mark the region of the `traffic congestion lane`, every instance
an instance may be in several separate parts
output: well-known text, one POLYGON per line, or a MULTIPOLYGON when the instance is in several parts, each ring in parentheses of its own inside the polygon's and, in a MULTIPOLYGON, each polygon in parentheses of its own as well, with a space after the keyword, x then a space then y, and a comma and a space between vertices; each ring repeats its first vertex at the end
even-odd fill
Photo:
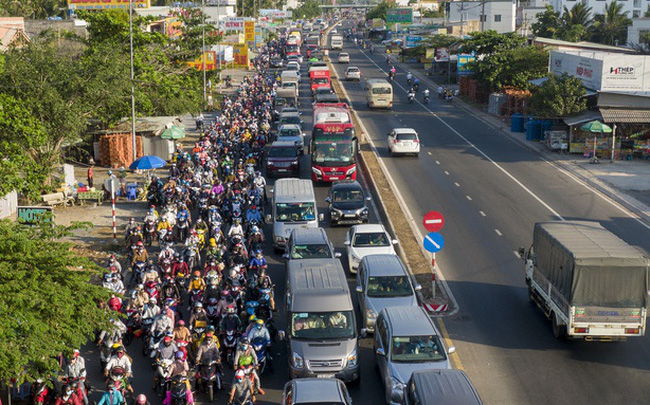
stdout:
MULTIPOLYGON (((549 218, 549 213, 536 199, 522 196, 521 187, 509 185, 502 175, 494 175, 494 164, 480 165, 485 158, 458 140, 457 135, 433 118, 419 105, 405 103, 405 93, 396 90, 396 106, 393 113, 367 111, 360 84, 345 83, 353 103, 381 151, 384 133, 399 120, 396 115, 423 134, 424 148, 434 156, 421 155, 420 159, 384 159, 414 215, 418 216, 416 207, 426 205, 423 213, 434 207, 444 212, 449 221, 443 230, 447 243, 438 260, 461 307, 461 314, 447 324, 468 372, 488 402, 535 403, 548 397, 554 403, 592 399, 596 403, 602 403, 607 396, 605 378, 599 377, 600 389, 586 390, 582 387, 592 385, 592 373, 611 374, 620 384, 620 392, 632 392, 636 399, 648 393, 638 383, 645 368, 634 353, 645 353, 645 338, 631 340, 611 355, 602 352, 602 346, 581 342, 557 343, 550 335, 548 323, 533 309, 527 305, 523 280, 523 265, 514 255, 514 249, 530 240, 533 222, 549 218), (570 395, 548 394, 549 388, 561 387, 570 395), (579 351, 581 359, 572 359, 568 348, 579 351), (417 172, 428 173, 429 178, 417 176, 417 172), (432 184, 428 193, 421 184, 432 184)), ((554 179, 560 176, 525 150, 518 150, 516 143, 491 140, 503 154, 501 160, 518 164, 516 174, 546 175, 554 179)), ((573 182, 559 179, 553 185, 542 184, 551 190, 541 193, 543 199, 556 198, 555 193, 561 193, 562 209, 576 210, 575 217, 583 217, 584 190, 577 190, 573 182)), ((466 125, 457 130, 466 136, 475 135, 471 142, 485 142, 481 137, 498 137, 477 120, 462 111, 446 111, 452 107, 432 99, 430 109, 455 117, 466 125)), ((386 77, 348 42, 345 51, 352 55, 351 64, 359 66, 366 77, 386 77)), ((592 212, 601 212, 614 217, 611 206, 598 197, 587 196, 592 212)))

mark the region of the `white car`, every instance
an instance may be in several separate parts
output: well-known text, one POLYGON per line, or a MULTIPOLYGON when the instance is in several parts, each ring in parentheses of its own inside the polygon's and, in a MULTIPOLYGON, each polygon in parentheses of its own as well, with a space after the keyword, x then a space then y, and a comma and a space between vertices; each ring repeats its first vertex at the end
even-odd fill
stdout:
POLYGON ((350 273, 356 273, 360 262, 364 256, 374 254, 396 254, 394 247, 398 242, 396 239, 392 239, 382 224, 359 224, 351 227, 347 234, 344 242, 349 264, 350 273))
POLYGON ((360 81, 361 79, 361 72, 359 68, 357 67, 351 66, 346 69, 345 74, 345 80, 356 80, 360 81))
POLYGON ((299 63, 303 63, 303 56, 301 55, 291 55, 287 57, 288 62, 289 61, 295 61, 299 63))
POLYGON ((419 155, 421 146, 417 132, 413 129, 409 128, 395 128, 387 135, 387 146, 391 156, 399 154, 413 154, 417 157, 419 155))
POLYGON ((285 69, 286 70, 291 70, 300 71, 301 67, 299 62, 295 61, 289 61, 286 66, 285 69))
POLYGON ((350 61, 350 57, 348 53, 340 53, 338 57, 338 63, 349 63, 350 61))

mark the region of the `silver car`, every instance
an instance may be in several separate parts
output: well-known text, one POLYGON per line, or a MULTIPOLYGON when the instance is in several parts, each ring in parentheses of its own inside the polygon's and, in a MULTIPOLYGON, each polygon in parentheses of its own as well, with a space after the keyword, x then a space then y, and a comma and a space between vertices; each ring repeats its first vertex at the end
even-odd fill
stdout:
POLYGON ((396 239, 392 239, 382 224, 359 224, 351 227, 347 234, 344 242, 348 259, 350 273, 356 273, 360 262, 364 256, 374 254, 396 254, 394 247, 398 242, 396 239))
POLYGON ((298 149, 300 154, 304 154, 304 135, 299 124, 283 124, 278 127, 277 137, 277 141, 289 141, 294 142, 298 149))
POLYGON ((414 306, 406 307, 387 307, 382 310, 377 319, 374 340, 375 357, 382 381, 385 387, 386 404, 402 404, 406 385, 414 371, 434 369, 452 369, 448 355, 456 351, 454 347, 446 349, 435 325, 423 308, 414 306))
POLYGON ((349 63, 350 61, 350 55, 347 53, 343 52, 339 54, 338 59, 338 63, 349 63))
POLYGON ((282 405, 330 404, 333 405, 351 405, 352 401, 345 385, 342 381, 332 378, 302 378, 292 380, 285 384, 283 394, 282 405))
POLYGON ((411 277, 398 256, 387 254, 365 256, 361 261, 357 275, 356 291, 359 295, 359 304, 364 326, 370 332, 374 332, 375 324, 378 313, 387 306, 418 306, 415 291, 421 290, 421 286, 411 282, 411 277))
POLYGON ((361 72, 359 68, 357 67, 351 66, 346 69, 345 74, 345 80, 355 80, 360 81, 361 79, 361 72))
POLYGON ((387 146, 391 156, 399 154, 413 154, 417 157, 419 155, 421 146, 418 134, 414 129, 408 128, 395 128, 387 135, 387 146))

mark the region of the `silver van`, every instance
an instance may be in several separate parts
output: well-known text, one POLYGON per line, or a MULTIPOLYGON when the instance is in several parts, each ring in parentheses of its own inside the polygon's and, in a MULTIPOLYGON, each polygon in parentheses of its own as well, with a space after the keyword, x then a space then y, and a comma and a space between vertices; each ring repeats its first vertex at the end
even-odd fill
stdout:
POLYGON ((345 385, 339 379, 313 378, 306 378, 302 379, 295 379, 286 383, 284 387, 283 394, 282 405, 297 405, 316 404, 339 405, 351 405, 352 401, 345 385))
POLYGON ((339 258, 342 254, 334 252, 334 248, 323 228, 320 227, 316 228, 294 228, 291 232, 290 237, 287 243, 283 257, 288 260, 309 259, 318 259, 339 258))
POLYGON ((451 369, 448 354, 455 352, 455 347, 445 349, 442 339, 432 320, 423 308, 411 306, 405 307, 388 307, 383 309, 377 318, 374 339, 374 346, 377 365, 385 388, 386 404, 398 404, 402 403, 406 385, 414 371, 430 369, 451 369))
POLYGON ((273 193, 272 203, 272 213, 266 216, 266 223, 273 223, 273 246, 275 251, 278 252, 284 249, 291 232, 295 228, 314 228, 318 227, 318 219, 317 206, 313 186, 311 180, 294 178, 277 179, 271 192, 273 193))
POLYGON ((358 268, 356 290, 359 295, 359 304, 364 326, 370 332, 374 332, 375 323, 378 314, 383 308, 391 306, 417 306, 418 302, 415 291, 421 290, 421 286, 417 284, 413 285, 409 273, 398 256, 390 254, 376 254, 363 257, 358 268))
POLYGON ((474 388, 465 372, 461 370, 440 370, 427 370, 417 371, 413 373, 407 385, 407 391, 404 396, 404 400, 403 405, 456 405, 460 404, 467 405, 482 405, 483 403, 475 388, 474 388))
POLYGON ((312 377, 329 378, 338 378, 347 382, 359 379, 358 344, 354 309, 347 282, 341 263, 338 259, 314 259, 288 261, 288 268, 285 304, 288 328, 287 333, 278 333, 288 341, 290 378, 312 377))

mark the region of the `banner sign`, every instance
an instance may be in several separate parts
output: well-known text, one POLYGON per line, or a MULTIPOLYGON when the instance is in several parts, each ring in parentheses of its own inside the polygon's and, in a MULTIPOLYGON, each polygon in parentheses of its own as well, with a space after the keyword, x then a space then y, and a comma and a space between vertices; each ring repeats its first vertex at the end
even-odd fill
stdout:
POLYGON ((234 44, 233 47, 233 56, 234 60, 233 63, 235 68, 249 68, 249 63, 248 44, 234 44))
POLYGON ((244 24, 244 29, 245 41, 248 43, 254 43, 255 39, 255 22, 253 21, 245 21, 244 24))
POLYGON ((449 62, 450 60, 448 49, 447 47, 440 47, 435 49, 435 56, 434 58, 435 62, 449 62))
POLYGON ((405 48, 412 48, 417 47, 418 43, 422 41, 422 36, 408 35, 407 35, 405 39, 405 48))
POLYGON ((412 23, 413 13, 413 8, 392 8, 387 10, 386 15, 386 23, 412 23))
POLYGON ((46 222, 51 222, 52 207, 40 206, 17 206, 17 212, 18 218, 26 224, 32 225, 40 223, 43 219, 46 222), (46 212, 50 218, 42 218, 46 212))
POLYGON ((470 69, 469 64, 476 61, 475 55, 469 54, 458 54, 457 67, 458 75, 469 75, 473 73, 470 69))
MULTIPOLYGON (((119 9, 129 9, 129 0, 68 0, 68 8, 71 10, 96 10, 119 9)), ((150 0, 133 0, 133 9, 146 9, 150 7, 150 0)))

